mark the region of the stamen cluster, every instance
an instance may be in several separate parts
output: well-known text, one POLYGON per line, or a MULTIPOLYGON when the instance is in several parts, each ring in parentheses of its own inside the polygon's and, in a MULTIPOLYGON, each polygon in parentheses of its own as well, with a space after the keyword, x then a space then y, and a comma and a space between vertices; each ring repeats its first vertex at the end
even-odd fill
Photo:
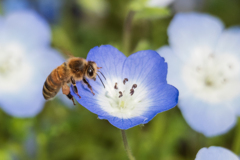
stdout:
MULTIPOLYGON (((138 88, 137 87, 137 84, 133 84, 132 88, 130 90, 130 95, 132 96, 134 93, 134 89, 138 88)), ((119 91, 119 97, 120 99, 123 95, 123 92, 121 91, 119 91)), ((124 78, 123 82, 124 86, 128 80, 127 78, 124 78)), ((114 88, 114 89, 118 90, 117 83, 116 81, 114 88)))

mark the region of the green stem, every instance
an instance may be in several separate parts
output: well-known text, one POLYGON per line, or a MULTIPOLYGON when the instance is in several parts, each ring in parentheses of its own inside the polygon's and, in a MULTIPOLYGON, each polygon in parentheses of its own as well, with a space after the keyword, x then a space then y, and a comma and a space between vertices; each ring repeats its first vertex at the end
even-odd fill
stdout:
POLYGON ((132 22, 135 12, 133 11, 129 11, 129 12, 126 18, 124 26, 123 35, 123 46, 124 52, 126 55, 130 55, 131 39, 131 34, 132 22))
POLYGON ((122 136, 123 141, 125 149, 127 153, 129 160, 135 160, 135 159, 132 154, 130 148, 128 144, 125 130, 121 130, 122 136))
POLYGON ((240 152, 240 144, 239 146, 240 142, 240 126, 239 119, 238 121, 235 133, 234 140, 232 147, 232 151, 237 154, 239 154, 240 152))

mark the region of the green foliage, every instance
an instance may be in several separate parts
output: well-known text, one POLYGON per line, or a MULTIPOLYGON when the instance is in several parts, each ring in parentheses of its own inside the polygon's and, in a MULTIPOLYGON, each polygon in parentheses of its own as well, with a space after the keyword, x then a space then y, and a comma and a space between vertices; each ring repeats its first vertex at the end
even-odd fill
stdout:
POLYGON ((144 9, 146 6, 148 0, 134 0, 130 2, 129 5, 129 10, 135 11, 139 11, 144 9))
POLYGON ((158 19, 166 17, 170 15, 170 10, 166 8, 159 8, 155 7, 157 8, 145 8, 141 10, 136 12, 135 20, 136 18, 136 20, 143 19, 147 19, 151 20, 158 19))
MULTIPOLYGON (((97 116, 79 105, 70 108, 64 105, 57 98, 52 101, 47 102, 43 110, 40 114, 33 118, 23 119, 11 117, 2 111, 0 111, 0 160, 9 160, 15 158, 21 160, 125 160, 127 157, 122 143, 120 130, 114 127, 106 121, 97 119, 97 116)), ((95 46, 106 44, 111 44, 123 51, 123 31, 125 19, 130 9, 135 12, 134 21, 131 28, 130 51, 132 53, 140 50, 149 49, 156 49, 168 43, 167 32, 167 28, 172 17, 170 17, 171 11, 165 8, 145 8, 146 0, 137 0, 133 1, 123 0, 101 0, 102 4, 98 6, 99 1, 95 4, 90 4, 85 0, 84 1, 78 0, 76 4, 67 0, 63 12, 63 16, 60 22, 52 26, 52 36, 53 34, 52 46, 60 50, 64 49, 79 57, 86 57, 89 50, 95 46), (95 8, 103 6, 107 4, 106 8, 95 12, 95 8), (99 16, 100 12, 105 14, 99 16)), ((238 154, 240 154, 240 129, 239 122, 237 127, 224 135, 211 138, 207 138, 191 129, 184 119, 179 109, 176 106, 174 109, 158 114, 154 119, 144 126, 138 126, 127 130, 128 140, 133 153, 137 160, 144 160, 148 159, 159 160, 193 160, 200 148, 213 145, 228 148, 238 154)), ((221 18, 228 26, 240 24, 240 3, 236 0, 231 1, 221 0, 212 0, 207 1, 203 11, 211 13, 221 18)))

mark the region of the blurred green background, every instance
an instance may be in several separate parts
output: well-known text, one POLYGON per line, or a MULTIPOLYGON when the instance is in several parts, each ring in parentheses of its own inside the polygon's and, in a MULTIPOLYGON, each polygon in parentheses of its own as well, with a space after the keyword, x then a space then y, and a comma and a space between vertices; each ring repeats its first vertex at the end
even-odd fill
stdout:
MULTIPOLYGON (((8 160, 12 159, 21 160, 122 160, 127 158, 122 142, 120 130, 109 124, 109 122, 104 120, 98 120, 97 116, 78 104, 73 107, 67 107, 58 99, 46 102, 45 106, 41 113, 35 117, 23 119, 12 117, 0 110, 0 160, 8 160)), ((95 46, 106 44, 110 44, 116 47, 121 51, 128 55, 139 50, 148 49, 156 49, 168 43, 167 34, 167 28, 172 18, 176 12, 172 5, 168 6, 169 10, 162 9, 162 16, 158 15, 154 17, 142 16, 133 18, 131 30, 123 29, 128 14, 130 10, 130 3, 133 1, 125 0, 65 0, 63 6, 60 11, 60 17, 58 21, 51 23, 53 39, 52 46, 57 49, 63 48, 71 52, 73 55, 86 58, 88 51, 95 46), (131 41, 129 39, 129 31, 131 31, 131 41), (126 39, 130 45, 126 47, 126 39)), ((137 160, 155 159, 158 160, 193 160, 200 148, 212 146, 221 146, 229 149, 240 155, 240 123, 233 129, 225 135, 209 138, 192 130, 184 120, 179 109, 175 108, 157 115, 154 119, 144 126, 138 126, 127 130, 128 140, 133 153, 137 160)), ((225 23, 226 27, 232 26, 240 24, 240 0, 206 0, 201 2, 201 6, 196 7, 197 11, 208 13, 217 16, 225 23)), ((1 3, 1 12, 3 10, 1 3)))

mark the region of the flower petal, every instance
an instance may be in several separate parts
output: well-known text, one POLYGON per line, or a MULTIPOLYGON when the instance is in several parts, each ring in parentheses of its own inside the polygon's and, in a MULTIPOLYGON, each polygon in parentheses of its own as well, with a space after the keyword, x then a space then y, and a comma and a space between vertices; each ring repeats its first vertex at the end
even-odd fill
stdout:
POLYGON ((1 31, 0 35, 1 35, 0 41, 12 40, 16 41, 17 40, 22 43, 32 48, 36 47, 37 46, 46 46, 50 44, 51 37, 50 28, 46 21, 33 11, 28 10, 30 11, 20 11, 9 14, 6 19, 3 27, 4 27, 1 31))
POLYGON ((140 51, 136 53, 133 54, 127 58, 124 64, 123 71, 122 79, 127 78, 137 83, 138 84, 142 84, 147 87, 152 88, 153 88, 157 85, 161 84, 165 84, 167 83, 166 79, 167 73, 167 63, 164 62, 164 58, 161 57, 156 51, 150 50, 146 50, 144 51, 140 51))
MULTIPOLYGON (((21 92, 20 95, 13 94, 12 96, 11 94, 5 95, 0 97, 0 105, 2 109, 10 115, 17 117, 32 117, 39 113, 42 109, 45 102, 45 101, 42 95, 41 91, 36 92, 33 92, 27 88, 21 92)), ((30 86, 33 87, 35 86, 30 86)))
POLYGON ((2 27, 4 21, 2 17, 0 15, 0 27, 2 27))
POLYGON ((228 29, 223 32, 218 42, 216 49, 216 53, 225 54, 234 54, 239 57, 240 57, 240 39, 240 27, 235 27, 228 29))
MULTIPOLYGON (((102 101, 97 97, 99 96, 97 90, 95 96, 92 95, 91 92, 87 91, 88 89, 79 82, 76 84, 79 90, 79 94, 83 97, 80 99, 78 98, 71 88, 71 92, 74 96, 78 102, 92 112, 98 115, 100 119, 106 119, 113 125, 121 129, 127 129, 133 127, 137 125, 146 123, 152 119, 157 113, 165 111, 174 107, 177 103, 178 96, 178 92, 176 88, 167 84, 166 81, 167 65, 162 57, 160 57, 158 53, 154 51, 144 51, 138 52, 134 54, 127 58, 120 52, 113 47, 109 46, 102 46, 100 47, 96 47, 90 51, 87 59, 94 61, 98 64, 96 65, 103 67, 102 71, 105 75, 107 79, 106 83, 111 83, 107 81, 113 81, 117 78, 123 79, 128 78, 129 80, 126 85, 128 84, 137 83, 138 87, 137 87, 135 95, 132 97, 137 96, 137 91, 140 94, 147 91, 143 90, 144 91, 137 90, 145 87, 148 89, 146 97, 143 97, 143 101, 147 103, 139 102, 137 109, 140 110, 147 110, 144 112, 138 112, 142 114, 128 118, 114 116, 109 113, 100 105, 99 101, 102 101)), ((92 84, 90 85, 97 87, 101 86, 99 82, 88 81, 92 84)), ((109 106, 108 102, 104 102, 109 106)))
POLYGON ((60 12, 63 7, 64 3, 64 0, 39 0, 35 3, 37 3, 39 10, 40 13, 45 17, 46 17, 47 20, 51 22, 55 22, 59 20, 61 16, 61 12, 60 12))
MULTIPOLYGON (((99 47, 95 47, 89 51, 87 58, 88 61, 95 61, 98 67, 103 67, 99 70, 103 73, 104 73, 104 76, 107 77, 107 82, 105 83, 112 83, 108 80, 119 78, 121 77, 122 70, 123 64, 126 58, 126 56, 111 45, 103 45, 99 47)), ((97 82, 94 82, 90 80, 89 82, 93 87, 96 90, 98 90, 99 86, 102 90, 102 85, 98 77, 96 81, 97 82)))
MULTIPOLYGON (((95 47, 89 51, 87 58, 88 61, 92 61, 96 62, 97 66, 103 68, 99 70, 104 74, 107 79, 108 80, 103 83, 108 83, 112 78, 116 77, 120 77, 124 61, 125 61, 126 58, 127 57, 115 48, 110 45, 103 45, 99 47, 95 47)), ((97 96, 93 96, 92 94, 87 87, 87 86, 82 84, 82 82, 77 82, 77 86, 79 93, 82 98, 80 100, 78 97, 73 91, 71 86, 71 93, 78 102, 83 106, 92 112, 100 116, 108 115, 108 113, 102 110, 99 105, 97 101, 97 96)), ((89 82, 92 87, 96 95, 101 88, 102 89, 103 87, 98 77, 96 81, 90 80, 89 81, 89 82)))
POLYGON ((230 104, 235 110, 235 112, 237 116, 240 116, 240 104, 239 106, 240 102, 240 95, 237 96, 237 97, 230 102, 230 104))
POLYGON ((2 4, 3 6, 4 13, 8 13, 21 10, 29 8, 29 2, 26 0, 3 0, 2 4))
POLYGON ((189 94, 189 90, 190 91, 183 81, 182 76, 182 71, 183 63, 180 58, 177 57, 177 55, 175 55, 173 51, 170 47, 166 46, 164 46, 160 48, 156 51, 160 54, 160 56, 164 57, 165 60, 168 64, 168 70, 167 79, 168 83, 175 86, 180 92, 180 98, 189 94))
POLYGON ((172 21, 168 29, 169 42, 174 51, 183 59, 186 60, 189 58, 189 55, 195 52, 199 53, 203 52, 207 52, 212 53, 214 49, 218 39, 223 30, 223 26, 222 22, 218 19, 212 16, 206 14, 194 13, 180 13, 175 16, 172 21))
MULTIPOLYGON (((129 80, 128 84, 137 84, 138 88, 146 88, 145 90, 137 91, 140 92, 137 96, 140 97, 141 92, 147 92, 143 98, 142 102, 139 104, 137 110, 144 110, 142 114, 135 118, 129 119, 122 119, 123 123, 129 125, 122 125, 125 127, 120 129, 127 129, 132 127, 137 124, 144 124, 148 122, 157 114, 164 111, 168 110, 172 108, 177 105, 178 99, 178 90, 172 86, 167 84, 166 79, 167 69, 167 65, 164 60, 157 52, 149 50, 141 51, 134 54, 127 58, 124 64, 123 73, 122 79, 127 77, 129 80), (132 121, 132 123, 125 123, 129 121, 132 121), (144 105, 140 104, 147 101, 144 105)), ((118 121, 114 122, 113 120, 112 124, 116 126, 121 126, 118 121)))
POLYGON ((54 69, 61 65, 61 64, 65 62, 65 60, 61 54, 57 51, 49 47, 45 47, 41 48, 37 48, 34 50, 28 52, 30 52, 33 54, 29 55, 29 58, 32 64, 36 69, 38 71, 34 72, 37 74, 33 77, 35 77, 35 82, 39 82, 42 84, 43 84, 47 77, 52 71, 54 69))
POLYGON ((179 108, 180 108, 183 115, 188 124, 195 130, 199 132, 204 134, 206 136, 210 137, 226 133, 228 131, 236 124, 237 117, 236 116, 235 110, 231 105, 229 102, 213 104, 206 102, 202 101, 193 96, 188 96, 190 97, 185 97, 179 100, 179 108))
POLYGON ((220 147, 210 146, 212 147, 207 148, 203 148, 198 151, 200 152, 198 152, 196 157, 195 160, 239 160, 239 158, 234 153, 227 149, 220 147))
MULTIPOLYGON (((2 93, 0 92, 1 96, 0 97, 0 102, 1 108, 9 114, 13 116, 20 117, 32 117, 39 113, 43 107, 45 102, 45 101, 42 94, 42 90, 44 82, 47 77, 51 72, 52 70, 63 63, 64 61, 63 57, 56 51, 50 48, 39 48, 37 49, 29 52, 33 53, 32 54, 28 56, 28 61, 32 62, 31 63, 31 66, 34 74, 32 75, 30 80, 19 90, 15 92, 6 92, 2 93)), ((22 77, 18 77, 16 78, 20 78, 22 77)))
MULTIPOLYGON (((163 112, 172 108, 175 107, 178 101, 178 91, 175 87, 165 84, 167 85, 162 85, 157 87, 154 89, 149 91, 149 95, 153 95, 152 98, 153 100, 150 106, 146 106, 147 110, 141 115, 137 117, 124 119, 126 118, 120 118, 112 116, 109 114, 99 115, 99 119, 107 119, 111 124, 120 129, 124 129, 125 130, 141 124, 145 124, 147 123, 155 117, 158 113, 163 112)), ((141 110, 145 108, 141 108, 142 105, 137 106, 140 108, 137 108, 141 110)))

